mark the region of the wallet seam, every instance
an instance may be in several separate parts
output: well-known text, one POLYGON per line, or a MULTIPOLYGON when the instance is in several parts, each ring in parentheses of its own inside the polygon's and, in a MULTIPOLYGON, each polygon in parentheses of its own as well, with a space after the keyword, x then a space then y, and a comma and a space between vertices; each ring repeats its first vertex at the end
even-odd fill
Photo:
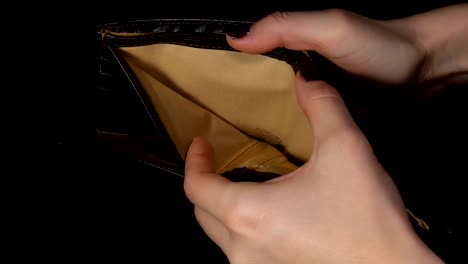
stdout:
MULTIPOLYGON (((176 25, 198 25, 196 26, 203 25, 241 25, 252 24, 253 22, 230 21, 214 21, 210 20, 194 21, 168 21, 152 20, 154 21, 131 22, 124 24, 106 24, 99 27, 99 28, 104 30, 121 28, 122 29, 127 29, 132 27, 145 26, 150 26, 155 25, 153 26, 176 25)), ((153 32, 155 31, 150 31, 153 32)))

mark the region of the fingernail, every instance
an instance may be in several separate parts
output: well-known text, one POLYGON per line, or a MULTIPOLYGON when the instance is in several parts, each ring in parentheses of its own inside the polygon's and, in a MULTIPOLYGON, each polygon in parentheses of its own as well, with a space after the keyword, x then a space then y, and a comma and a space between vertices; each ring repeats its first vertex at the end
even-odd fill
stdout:
POLYGON ((308 60, 304 62, 303 62, 300 67, 299 69, 300 73, 304 80, 308 82, 308 81, 319 80, 321 79, 320 74, 317 67, 316 66, 312 61, 308 60))
POLYGON ((244 37, 250 32, 248 31, 229 31, 225 33, 232 39, 239 39, 244 37))

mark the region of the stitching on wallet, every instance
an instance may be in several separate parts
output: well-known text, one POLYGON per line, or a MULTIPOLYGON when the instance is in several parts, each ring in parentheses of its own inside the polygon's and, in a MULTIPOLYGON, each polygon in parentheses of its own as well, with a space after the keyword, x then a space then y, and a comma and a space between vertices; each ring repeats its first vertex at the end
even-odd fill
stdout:
MULTIPOLYGON (((154 32, 156 33, 143 35, 129 36, 125 36, 113 35, 112 37, 116 39, 119 39, 119 41, 134 40, 152 38, 163 38, 174 37, 172 32, 164 32, 158 33, 154 32)), ((207 36, 205 36, 201 37, 199 36, 190 35, 186 37, 187 39, 200 40, 222 40, 222 38, 219 38, 207 36)), ((179 34, 179 37, 185 34, 194 34, 192 33, 176 33, 174 34, 179 34)), ((109 31, 105 33, 112 36, 112 33, 119 33, 117 32, 109 32, 109 31)), ((196 33, 207 33, 205 32, 193 32, 196 33)))
POLYGON ((101 28, 104 29, 117 29, 115 28, 127 29, 132 27, 143 26, 163 26, 182 25, 184 26, 189 25, 197 25, 195 26, 204 25, 240 25, 249 24, 250 22, 226 22, 218 21, 214 22, 210 21, 206 20, 208 21, 202 21, 196 22, 198 21, 182 22, 163 22, 163 23, 155 21, 153 22, 132 22, 131 24, 117 25, 105 25, 101 28))

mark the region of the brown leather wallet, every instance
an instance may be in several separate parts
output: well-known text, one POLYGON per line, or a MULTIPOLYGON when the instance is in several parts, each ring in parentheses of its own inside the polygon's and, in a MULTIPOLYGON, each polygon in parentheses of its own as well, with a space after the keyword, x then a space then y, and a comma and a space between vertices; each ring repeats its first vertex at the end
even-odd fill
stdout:
MULTIPOLYGON (((102 64, 114 64, 115 71, 104 78, 113 79, 118 75, 130 85, 141 101, 153 126, 153 133, 147 136, 153 148, 145 153, 133 149, 130 155, 165 170, 183 176, 183 161, 192 139, 197 136, 204 136, 214 146, 216 171, 220 174, 235 170, 252 171, 267 175, 282 175, 293 171, 311 155, 313 139, 310 125, 298 105, 295 94, 295 74, 302 63, 311 59, 308 53, 283 49, 278 49, 262 54, 255 55, 235 51, 227 44, 225 32, 247 30, 252 22, 190 19, 160 19, 107 24, 98 27, 100 45, 100 71, 103 76, 102 64)), ((103 133, 100 129, 101 142, 114 146, 126 141, 127 150, 130 145, 128 141, 129 135, 122 136, 117 133, 103 133)))

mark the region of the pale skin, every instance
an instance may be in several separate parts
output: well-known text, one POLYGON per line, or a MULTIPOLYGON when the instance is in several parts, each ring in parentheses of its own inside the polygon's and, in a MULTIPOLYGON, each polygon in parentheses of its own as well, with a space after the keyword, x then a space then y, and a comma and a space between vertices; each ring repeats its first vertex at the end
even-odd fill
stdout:
MULTIPOLYGON (((428 264, 445 263, 414 233, 400 195, 392 180, 376 158, 366 138, 354 122, 337 91, 323 80, 307 81, 298 72, 296 80, 297 99, 304 113, 312 125, 314 141, 312 156, 303 166, 291 173, 263 183, 247 182, 233 182, 213 172, 213 153, 210 144, 202 138, 195 138, 187 154, 184 187, 187 196, 194 205, 196 218, 206 233, 223 251, 232 264, 265 263, 363 264, 372 263, 386 264, 421 263, 428 264)), ((227 38, 228 43, 237 50, 250 53, 260 53, 279 47, 284 47, 294 50, 315 50, 348 71, 389 83, 402 84, 411 80, 419 82, 453 73, 468 73, 468 4, 452 6, 405 18, 388 21, 377 21, 341 10, 273 14, 255 23, 247 35, 237 39, 227 38)))

